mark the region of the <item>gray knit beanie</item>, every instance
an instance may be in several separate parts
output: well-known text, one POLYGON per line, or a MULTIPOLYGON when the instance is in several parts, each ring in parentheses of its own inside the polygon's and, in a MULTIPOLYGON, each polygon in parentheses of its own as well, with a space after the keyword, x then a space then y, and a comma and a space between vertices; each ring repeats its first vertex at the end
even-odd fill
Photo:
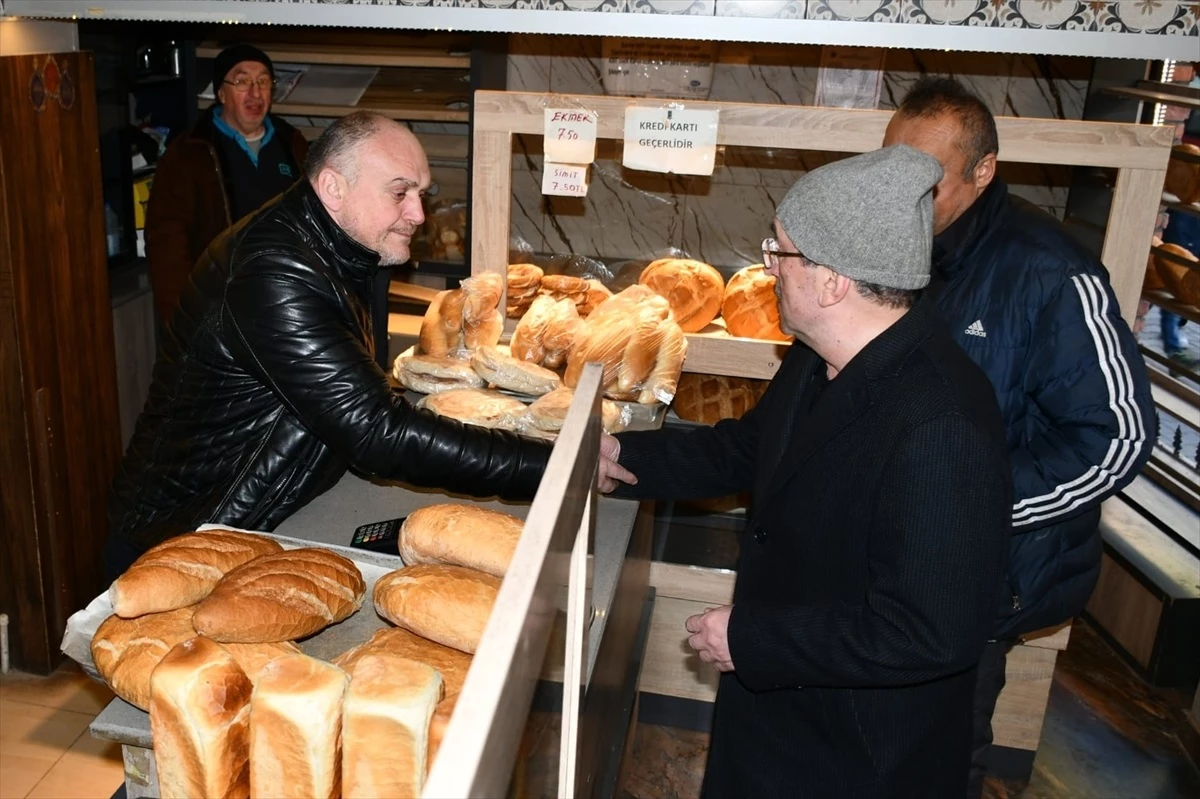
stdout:
POLYGON ((851 279, 898 289, 921 289, 930 282, 933 216, 932 189, 942 178, 943 170, 934 157, 905 145, 896 145, 827 164, 804 175, 793 185, 775 213, 788 237, 807 258, 851 279))

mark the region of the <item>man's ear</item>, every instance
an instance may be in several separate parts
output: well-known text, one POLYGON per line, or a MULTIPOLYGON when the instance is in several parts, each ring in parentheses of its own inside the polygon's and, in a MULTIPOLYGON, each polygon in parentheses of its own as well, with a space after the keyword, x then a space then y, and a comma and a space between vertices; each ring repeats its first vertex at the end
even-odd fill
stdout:
POLYGON ((997 160, 996 154, 991 153, 984 156, 975 167, 973 171, 973 180, 977 195, 982 194, 984 190, 988 187, 995 177, 996 172, 997 160))
POLYGON ((819 265, 815 268, 821 269, 826 273, 820 285, 820 289, 818 297, 818 304, 822 307, 830 307, 841 302, 853 288, 851 279, 819 265))
POLYGON ((340 211, 345 202, 349 186, 345 177, 333 169, 327 167, 319 171, 314 184, 314 189, 322 203, 328 211, 335 214, 340 211))

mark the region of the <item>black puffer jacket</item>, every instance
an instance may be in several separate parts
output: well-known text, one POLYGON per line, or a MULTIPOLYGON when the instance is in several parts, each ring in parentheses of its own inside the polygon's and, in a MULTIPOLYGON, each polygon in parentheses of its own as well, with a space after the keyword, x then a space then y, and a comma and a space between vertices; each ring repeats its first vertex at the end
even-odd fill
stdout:
POLYGON ((522 499, 532 498, 549 457, 548 443, 466 425, 415 408, 394 393, 375 359, 369 295, 379 256, 349 239, 329 216, 306 180, 300 182, 277 200, 216 238, 199 260, 161 343, 148 399, 115 479, 110 505, 109 571, 118 573, 138 554, 163 539, 209 522, 267 531, 330 487, 351 467, 364 474, 475 495, 522 499))

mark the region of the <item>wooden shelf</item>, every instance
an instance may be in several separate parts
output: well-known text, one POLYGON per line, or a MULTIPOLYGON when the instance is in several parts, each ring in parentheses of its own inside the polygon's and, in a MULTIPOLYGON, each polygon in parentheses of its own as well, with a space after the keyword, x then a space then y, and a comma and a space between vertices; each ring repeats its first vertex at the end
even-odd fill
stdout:
POLYGON ((1200 269, 1200 261, 1191 261, 1159 246, 1152 245, 1151 248, 1156 257, 1161 257, 1167 260, 1187 267, 1191 269, 1200 269))
POLYGON ((1102 89, 1107 93, 1142 101, 1166 104, 1195 109, 1200 109, 1200 93, 1195 97, 1168 91, 1137 87, 1123 87, 1115 86, 1102 89))
POLYGON ((1162 196, 1162 206, 1172 209, 1185 212, 1193 215, 1200 216, 1200 203, 1185 204, 1180 202, 1178 197, 1165 191, 1162 196))
MULTIPOLYGON (((471 58, 469 52, 459 52, 436 48, 366 46, 349 49, 343 46, 308 44, 276 44, 262 46, 263 51, 276 63, 288 63, 376 66, 383 67, 454 69, 469 69, 471 58)), ((196 56, 202 58, 213 58, 226 46, 212 41, 197 45, 196 56)))
POLYGON ((1200 309, 1183 303, 1165 290, 1143 290, 1143 297, 1152 303, 1196 324, 1200 324, 1200 309))

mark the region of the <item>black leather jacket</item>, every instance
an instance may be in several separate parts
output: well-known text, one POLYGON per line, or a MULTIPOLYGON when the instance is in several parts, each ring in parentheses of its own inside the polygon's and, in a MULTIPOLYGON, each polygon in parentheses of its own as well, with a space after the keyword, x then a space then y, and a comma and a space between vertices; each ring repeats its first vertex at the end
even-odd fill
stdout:
POLYGON ((330 487, 351 467, 362 474, 478 496, 529 499, 535 491, 549 456, 549 444, 506 432, 465 425, 414 408, 390 388, 387 377, 374 358, 370 294, 379 256, 347 237, 325 210, 307 181, 301 181, 274 202, 217 237, 199 260, 161 342, 148 399, 114 481, 110 505, 110 562, 114 549, 128 559, 166 538, 208 522, 267 531, 330 487))

